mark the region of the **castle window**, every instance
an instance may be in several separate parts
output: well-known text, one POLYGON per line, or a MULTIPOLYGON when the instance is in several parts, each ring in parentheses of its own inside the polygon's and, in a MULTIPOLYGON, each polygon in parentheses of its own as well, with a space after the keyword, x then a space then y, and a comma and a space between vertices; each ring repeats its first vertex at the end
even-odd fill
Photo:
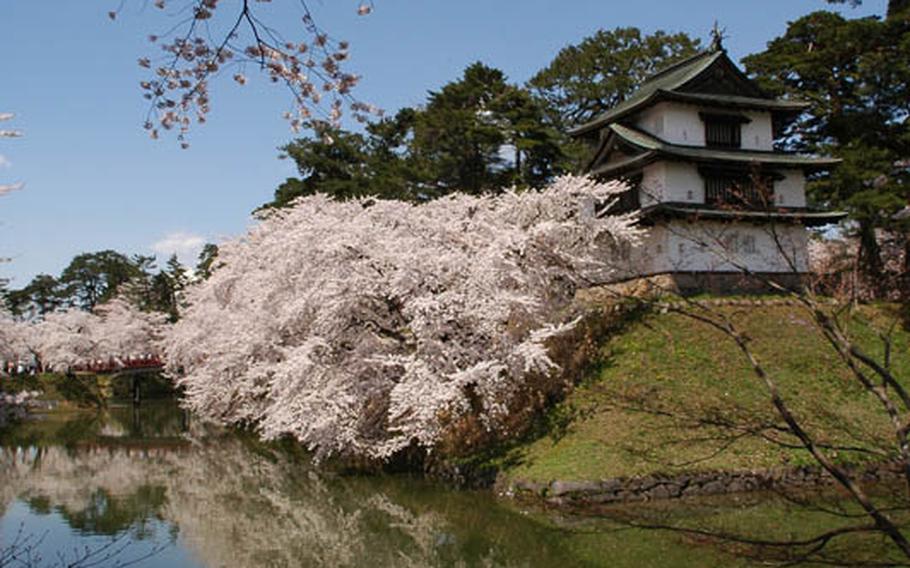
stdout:
POLYGON ((619 194, 615 199, 615 203, 605 211, 602 207, 598 207, 598 214, 621 214, 640 209, 641 205, 640 193, 642 180, 641 174, 624 178, 629 189, 619 194))
POLYGON ((724 253, 730 255, 753 255, 757 253, 756 241, 754 235, 741 235, 735 232, 724 236, 722 240, 722 248, 724 253))
POLYGON ((744 235, 740 243, 740 249, 742 253, 747 254, 755 254, 757 251, 756 247, 755 238, 753 235, 744 235))
POLYGON ((731 172, 709 170, 701 172, 705 183, 705 203, 710 205, 737 208, 765 208, 774 203, 773 180, 761 178, 757 180, 751 176, 731 172))
POLYGON ((699 113, 705 125, 705 134, 706 146, 710 147, 737 148, 741 148, 741 138, 742 124, 750 120, 740 115, 713 114, 699 113))

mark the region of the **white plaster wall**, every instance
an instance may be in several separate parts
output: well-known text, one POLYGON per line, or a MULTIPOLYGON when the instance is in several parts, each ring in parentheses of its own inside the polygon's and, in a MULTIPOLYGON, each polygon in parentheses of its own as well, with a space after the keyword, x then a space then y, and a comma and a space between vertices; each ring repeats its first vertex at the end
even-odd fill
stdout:
POLYGON ((641 207, 647 207, 662 201, 665 201, 664 196, 667 184, 667 162, 660 161, 650 164, 644 167, 642 173, 642 179, 639 191, 641 207))
POLYGON ((658 138, 663 139, 664 123, 663 112, 664 102, 659 104, 646 108, 634 117, 634 123, 636 128, 640 130, 648 133, 658 138))
POLYGON ((649 268, 657 272, 686 271, 740 271, 744 267, 757 272, 793 272, 794 265, 797 272, 806 272, 808 267, 807 258, 808 234, 806 228, 798 225, 761 225, 742 222, 721 222, 673 220, 658 230, 657 242, 661 244, 665 253, 656 257, 649 268))
POLYGON ((666 253, 666 247, 663 242, 666 238, 666 228, 662 226, 650 227, 637 244, 625 242, 619 243, 609 240, 602 241, 600 253, 603 264, 599 269, 595 268, 587 276, 593 285, 603 284, 625 280, 658 272, 661 265, 654 261, 666 253))
POLYGON ((635 122, 636 127, 669 143, 688 145, 705 145, 703 122, 698 115, 699 107, 672 102, 662 102, 646 109, 637 116, 635 122))
POLYGON ((786 170, 781 173, 786 177, 782 180, 774 182, 775 204, 780 207, 805 207, 807 202, 805 192, 805 174, 800 170, 786 170))
MULTIPOLYGON (((705 200, 705 183, 695 164, 671 161, 661 161, 646 166, 643 170, 641 190, 641 202, 643 207, 662 202, 677 202, 703 204, 705 200)), ((805 207, 807 203, 805 192, 805 174, 800 170, 785 170, 781 172, 785 178, 774 183, 775 205, 781 207, 805 207)))
MULTIPOLYGON (((638 128, 663 140, 674 144, 698 146, 706 146, 704 123, 698 113, 702 112, 729 112, 729 110, 672 102, 661 102, 641 112, 636 118, 635 123, 638 128)), ((740 113, 751 121, 742 125, 741 140, 741 149, 769 151, 773 150, 773 139, 772 118, 770 112, 756 111, 741 111, 740 113)))
POLYGON ((770 112, 756 111, 749 111, 741 113, 751 121, 743 124, 741 134, 741 148, 749 150, 773 151, 773 134, 772 117, 770 112))
POLYGON ((634 268, 629 272, 631 276, 649 275, 668 271, 666 259, 667 252, 668 234, 667 228, 663 225, 657 225, 649 228, 639 245, 633 248, 631 256, 634 268))
POLYGON ((691 203, 704 203, 705 198, 704 191, 704 181, 694 164, 681 162, 667 162, 665 179, 666 187, 664 201, 691 203))
POLYGON ((681 162, 667 161, 661 161, 649 165, 644 168, 640 192, 642 207, 664 202, 704 203, 704 182, 695 165, 681 162))
POLYGON ((803 227, 796 225, 773 226, 736 222, 698 221, 675 220, 649 227, 638 245, 630 248, 609 248, 604 251, 606 261, 604 273, 593 280, 598 283, 615 282, 638 276, 677 272, 742 272, 744 267, 754 272, 779 273, 804 272, 808 271, 808 231, 803 227))

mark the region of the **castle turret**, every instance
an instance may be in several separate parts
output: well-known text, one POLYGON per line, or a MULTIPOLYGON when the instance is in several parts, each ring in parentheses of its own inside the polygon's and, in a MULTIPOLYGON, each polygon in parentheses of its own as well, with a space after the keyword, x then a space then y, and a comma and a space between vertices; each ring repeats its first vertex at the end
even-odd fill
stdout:
POLYGON ((651 75, 628 99, 602 115, 570 131, 571 136, 587 140, 596 149, 585 167, 586 173, 607 179, 625 179, 630 187, 617 206, 622 210, 639 210, 644 224, 649 226, 649 235, 634 268, 638 276, 670 275, 682 289, 735 288, 744 272, 762 273, 790 286, 807 270, 808 228, 840 221, 846 214, 814 210, 808 206, 805 190, 807 176, 834 167, 840 160, 777 151, 774 143, 790 122, 810 107, 806 102, 777 99, 766 94, 732 62, 717 35, 711 48, 651 75))

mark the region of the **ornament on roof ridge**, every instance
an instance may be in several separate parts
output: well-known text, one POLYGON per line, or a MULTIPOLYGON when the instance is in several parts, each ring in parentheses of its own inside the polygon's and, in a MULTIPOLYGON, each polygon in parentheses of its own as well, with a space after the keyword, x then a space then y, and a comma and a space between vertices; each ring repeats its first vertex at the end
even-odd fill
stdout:
POLYGON ((726 28, 720 28, 717 20, 715 20, 711 33, 712 42, 711 47, 711 51, 727 51, 723 45, 723 40, 727 37, 725 34, 726 28))

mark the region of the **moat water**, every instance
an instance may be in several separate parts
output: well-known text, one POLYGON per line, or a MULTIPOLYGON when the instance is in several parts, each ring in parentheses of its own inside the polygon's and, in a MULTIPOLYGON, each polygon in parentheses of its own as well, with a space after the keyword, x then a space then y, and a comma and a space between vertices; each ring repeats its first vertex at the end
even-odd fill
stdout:
MULTIPOLYGON (((499 566, 534 567, 603 566, 727 566, 745 564, 745 560, 687 533, 639 528, 609 515, 576 516, 526 508, 487 492, 459 491, 407 476, 372 477, 331 474, 312 467, 304 455, 264 446, 242 435, 207 429, 170 402, 114 407, 103 413, 49 414, 0 434, 0 566, 277 567, 318 566, 499 566)), ((800 526, 818 524, 808 513, 792 512, 787 505, 749 498, 705 505, 668 504, 662 518, 716 520, 720 527, 750 526, 767 535, 799 518, 800 526)))

